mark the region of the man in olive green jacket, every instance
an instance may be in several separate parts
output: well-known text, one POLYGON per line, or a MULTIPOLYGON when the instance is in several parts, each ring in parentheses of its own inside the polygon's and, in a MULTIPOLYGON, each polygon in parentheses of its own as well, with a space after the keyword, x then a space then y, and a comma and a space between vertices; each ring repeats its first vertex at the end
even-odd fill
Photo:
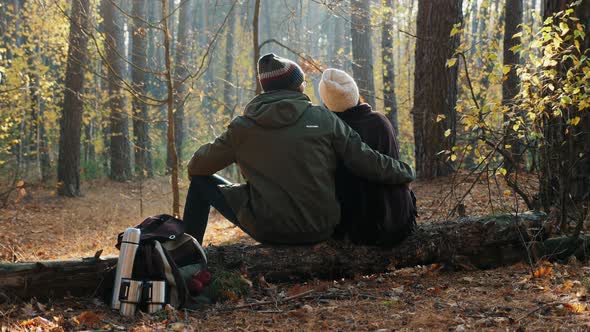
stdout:
POLYGON ((214 207, 223 215, 259 242, 275 244, 305 244, 318 242, 329 239, 340 219, 340 209, 335 192, 334 174, 338 164, 342 163, 353 173, 373 181, 391 184, 405 184, 414 180, 414 173, 410 166, 374 151, 361 141, 360 136, 331 112, 320 106, 314 106, 306 95, 302 93, 304 86, 304 75, 298 65, 291 61, 268 53, 259 60, 258 67, 260 82, 265 92, 257 96, 246 106, 244 114, 235 118, 224 133, 212 142, 201 146, 194 154, 188 165, 188 172, 191 182, 185 207, 184 219, 187 232, 202 242, 210 207, 214 207), (245 184, 234 185, 212 174, 236 162, 246 180, 245 184))

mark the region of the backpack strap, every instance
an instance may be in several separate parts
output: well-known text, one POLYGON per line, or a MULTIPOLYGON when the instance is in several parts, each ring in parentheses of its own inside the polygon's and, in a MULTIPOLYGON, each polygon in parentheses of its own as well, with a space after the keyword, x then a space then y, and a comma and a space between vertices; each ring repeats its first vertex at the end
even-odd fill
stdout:
POLYGON ((175 307, 180 308, 187 302, 188 291, 179 270, 174 261, 167 252, 158 241, 154 241, 154 248, 156 252, 160 257, 163 265, 164 274, 169 286, 169 303, 175 307))

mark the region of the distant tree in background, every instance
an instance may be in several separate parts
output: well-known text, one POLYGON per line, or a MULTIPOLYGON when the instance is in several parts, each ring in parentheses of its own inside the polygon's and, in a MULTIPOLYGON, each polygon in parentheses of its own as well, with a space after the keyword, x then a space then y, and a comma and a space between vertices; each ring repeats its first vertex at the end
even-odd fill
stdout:
POLYGON ((81 92, 84 85, 84 67, 88 62, 87 48, 88 36, 82 31, 89 27, 90 0, 74 0, 72 4, 68 55, 64 94, 63 111, 60 123, 59 157, 58 162, 57 191, 60 195, 73 197, 81 195, 80 188, 80 147, 83 104, 81 92))
MULTIPOLYGON (((523 10, 523 0, 506 0, 504 9, 505 13, 505 24, 503 42, 503 71, 506 71, 506 78, 502 83, 502 105, 510 107, 514 102, 514 98, 519 92, 520 83, 516 67, 519 63, 519 53, 512 48, 520 43, 520 38, 513 38, 514 35, 521 31, 520 24, 522 24, 523 10)), ((507 145, 511 146, 510 150, 513 161, 520 165, 522 157, 522 148, 520 143, 516 138, 517 134, 511 129, 514 125, 505 115, 505 121, 507 121, 507 126, 508 136, 506 142, 507 145)), ((517 167, 519 165, 512 165, 517 167)))
POLYGON ((398 113, 395 89, 395 72, 394 55, 393 34, 394 30, 393 25, 393 12, 395 8, 392 0, 384 0, 383 3, 383 18, 381 44, 381 49, 383 68, 383 86, 384 112, 393 125, 395 131, 395 135, 399 135, 399 126, 398 113))
POLYGON ((417 31, 415 55, 414 96, 413 116, 414 124, 415 156, 417 177, 427 178, 448 175, 453 170, 446 159, 448 155, 440 154, 441 151, 450 150, 454 143, 455 137, 455 108, 457 100, 457 65, 447 65, 447 60, 452 58, 456 49, 459 45, 460 34, 449 37, 454 25, 462 22, 462 0, 419 0, 418 5, 417 31))
POLYGON ((132 176, 128 120, 128 116, 126 106, 126 100, 122 86, 122 82, 125 78, 125 65, 124 60, 125 50, 124 25, 122 13, 117 7, 121 8, 122 0, 110 0, 105 2, 103 15, 105 34, 105 46, 109 99, 108 103, 110 111, 110 143, 111 165, 110 175, 111 179, 118 181, 124 181, 129 180, 132 176))
POLYGON ((133 88, 137 94, 133 96, 132 104, 133 110, 133 129, 135 160, 135 169, 137 174, 141 177, 153 177, 153 171, 151 153, 150 125, 149 122, 148 105, 142 100, 140 95, 145 95, 147 92, 147 79, 146 70, 148 70, 147 46, 149 37, 145 18, 147 17, 146 0, 133 0, 132 9, 133 22, 130 31, 132 45, 131 49, 132 75, 132 84, 133 88))
POLYGON ((350 4, 351 26, 352 60, 352 70, 354 78, 358 86, 360 94, 366 102, 375 108, 375 94, 373 70, 373 61, 372 52, 373 48, 371 36, 371 16, 370 1, 360 0, 351 0, 350 4))
POLYGON ((252 35, 253 57, 253 69, 255 73, 254 77, 255 79, 255 94, 258 95, 263 91, 258 79, 257 62, 261 55, 260 53, 259 30, 260 3, 260 0, 255 0, 254 7, 254 11, 252 25, 252 35))
POLYGON ((191 72, 191 55, 192 46, 195 36, 192 30, 193 12, 193 1, 186 0, 179 9, 179 13, 178 30, 176 38, 174 71, 174 83, 176 90, 174 97, 175 112, 174 116, 175 126, 175 142, 177 154, 177 160, 180 165, 182 162, 182 155, 185 132, 185 107, 187 98, 188 84, 187 80, 191 72))
POLYGON ((161 0, 162 8, 164 44, 164 56, 166 69, 165 76, 167 96, 166 100, 167 112, 167 145, 168 155, 171 162, 169 171, 171 176, 172 198, 172 213, 175 217, 180 215, 179 188, 179 166, 177 158, 177 152, 175 144, 175 129, 174 106, 174 79, 172 74, 171 35, 169 28, 167 0, 161 0))
POLYGON ((226 112, 233 112, 237 101, 235 90, 234 73, 233 74, 234 67, 234 63, 236 55, 234 51, 235 49, 235 43, 234 36, 236 32, 236 24, 237 18, 236 9, 231 12, 229 12, 228 25, 226 29, 225 50, 225 72, 223 86, 223 99, 226 112))

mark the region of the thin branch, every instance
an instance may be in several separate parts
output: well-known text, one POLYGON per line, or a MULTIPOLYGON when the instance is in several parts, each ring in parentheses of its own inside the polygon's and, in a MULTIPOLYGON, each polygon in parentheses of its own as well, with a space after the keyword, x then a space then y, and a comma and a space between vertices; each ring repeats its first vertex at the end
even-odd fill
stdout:
POLYGON ((316 69, 321 72, 323 71, 322 67, 319 66, 303 54, 278 41, 275 39, 268 39, 259 45, 259 48, 261 48, 265 45, 270 43, 274 43, 286 49, 292 53, 296 55, 304 61, 312 66, 316 69))
POLYGON ((207 68, 210 63, 210 59, 209 54, 214 48, 215 43, 218 37, 226 25, 229 17, 232 13, 234 7, 235 7, 239 0, 234 0, 232 6, 225 17, 221 25, 216 32, 207 47, 205 53, 202 58, 199 67, 192 73, 188 75, 183 79, 179 81, 175 82, 174 88, 175 90, 181 85, 189 79, 193 79, 193 84, 190 86, 194 86, 194 80, 197 80, 203 75, 204 71, 202 71, 205 65, 205 61, 207 60, 207 68))
POLYGON ((22 89, 26 89, 22 86, 18 86, 20 87, 16 87, 5 90, 0 90, 0 94, 13 92, 14 91, 22 89))
MULTIPOLYGON (((111 5, 112 5, 125 16, 134 20, 138 20, 147 25, 148 27, 162 31, 161 25, 162 21, 157 21, 159 22, 155 23, 150 22, 143 18, 129 13, 119 6, 116 2, 112 0, 108 0, 111 5)), ((183 5, 187 0, 184 1, 184 2, 179 5, 179 7, 183 5)), ((101 0, 104 1, 106 0, 101 0)))

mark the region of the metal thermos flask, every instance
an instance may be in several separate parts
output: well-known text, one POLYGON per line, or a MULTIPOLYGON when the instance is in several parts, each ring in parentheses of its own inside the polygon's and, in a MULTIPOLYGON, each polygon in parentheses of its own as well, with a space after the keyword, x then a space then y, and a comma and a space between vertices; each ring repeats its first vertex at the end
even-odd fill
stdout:
POLYGON ((165 299, 166 281, 144 281, 144 300, 147 304, 147 312, 151 314, 156 312, 164 308, 165 304, 165 299))
MULTIPOLYGON (((120 296, 122 295, 121 289, 122 281, 126 279, 131 279, 134 262, 140 239, 141 231, 136 228, 127 228, 123 235, 116 271, 112 300, 111 304, 111 308, 115 310, 119 310, 121 306, 120 296)), ((141 294, 141 288, 137 291, 141 294)))

